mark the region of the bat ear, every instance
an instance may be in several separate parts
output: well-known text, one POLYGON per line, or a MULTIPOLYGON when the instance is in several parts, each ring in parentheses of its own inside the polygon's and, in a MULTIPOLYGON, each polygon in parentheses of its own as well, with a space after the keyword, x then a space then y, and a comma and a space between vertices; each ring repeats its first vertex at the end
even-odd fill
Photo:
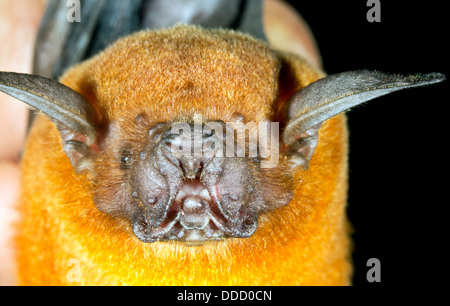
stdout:
POLYGON ((393 75, 374 71, 360 70, 331 75, 310 84, 293 95, 289 101, 288 120, 283 136, 283 141, 294 167, 300 165, 307 168, 318 141, 318 131, 324 121, 355 106, 383 95, 407 88, 437 83, 445 80, 445 75, 438 73, 432 73, 424 75, 393 75))
POLYGON ((89 161, 98 153, 96 142, 96 133, 94 125, 96 121, 96 112, 90 103, 81 95, 70 88, 54 80, 35 75, 22 74, 9 72, 0 72, 0 90, 13 97, 24 102, 30 106, 41 111, 49 117, 57 126, 60 132, 63 143, 63 147, 73 166, 77 173, 89 167, 89 161))

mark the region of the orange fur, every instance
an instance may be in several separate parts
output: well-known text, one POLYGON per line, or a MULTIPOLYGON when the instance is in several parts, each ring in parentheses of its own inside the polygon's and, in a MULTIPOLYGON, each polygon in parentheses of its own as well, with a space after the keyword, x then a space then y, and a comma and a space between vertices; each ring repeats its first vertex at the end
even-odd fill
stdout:
MULTIPOLYGON (((349 285, 352 270, 349 258, 350 245, 345 211, 347 182, 347 132, 344 114, 326 121, 320 130, 319 143, 308 170, 298 170, 294 175, 295 185, 294 196, 289 205, 260 216, 258 229, 252 237, 245 239, 231 239, 194 246, 179 242, 143 243, 134 236, 126 222, 112 218, 98 211, 91 198, 89 174, 76 175, 62 148, 59 134, 54 124, 44 117, 39 117, 31 130, 22 162, 23 176, 22 180, 23 188, 19 208, 23 217, 17 240, 20 283, 26 285, 79 285, 349 285), (80 282, 70 284, 68 274, 75 268, 69 264, 71 259, 76 259, 80 269, 80 282)), ((120 40, 98 56, 71 69, 62 77, 61 82, 82 93, 97 108, 103 110, 103 121, 125 125, 138 114, 145 113, 156 123, 191 117, 196 113, 202 114, 205 119, 231 121, 235 113, 241 113, 247 122, 276 117, 287 98, 295 91, 325 75, 297 56, 277 51, 248 36, 225 30, 204 30, 194 27, 179 26, 168 30, 141 32, 120 40)))

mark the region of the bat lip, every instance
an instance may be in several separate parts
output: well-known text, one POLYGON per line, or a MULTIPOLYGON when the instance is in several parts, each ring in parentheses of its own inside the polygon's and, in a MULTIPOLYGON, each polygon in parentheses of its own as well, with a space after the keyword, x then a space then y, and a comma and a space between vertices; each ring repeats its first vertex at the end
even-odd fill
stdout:
POLYGON ((227 237, 232 233, 231 229, 227 226, 228 219, 224 213, 220 203, 211 194, 207 187, 197 180, 186 180, 179 190, 176 197, 169 200, 162 222, 155 228, 151 228, 144 215, 137 218, 133 223, 133 230, 136 236, 141 240, 145 242, 149 242, 175 240, 193 242, 199 242, 211 240, 221 240, 227 237))

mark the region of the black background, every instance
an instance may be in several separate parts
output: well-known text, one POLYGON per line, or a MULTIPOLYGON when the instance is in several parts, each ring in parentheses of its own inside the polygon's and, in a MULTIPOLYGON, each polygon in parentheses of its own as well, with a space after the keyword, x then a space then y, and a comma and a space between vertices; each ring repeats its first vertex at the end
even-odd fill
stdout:
MULTIPOLYGON (((348 214, 355 230, 353 237, 355 248, 353 255, 355 270, 354 285, 365 286, 375 286, 366 280, 366 263, 369 258, 378 258, 381 262, 381 284, 397 285, 414 284, 429 284, 437 281, 436 277, 448 274, 446 250, 448 218, 446 206, 449 202, 446 192, 448 188, 447 107, 449 102, 448 80, 437 85, 397 92, 370 102, 347 113, 350 131, 350 181, 348 214)), ((443 1, 381 1, 381 23, 369 23, 365 17, 369 8, 365 0, 346 1, 289 1, 305 19, 315 36, 323 59, 324 70, 329 74, 358 69, 370 69, 396 73, 417 73, 440 72, 449 76, 447 58, 449 54, 448 39, 448 13, 443 1)))

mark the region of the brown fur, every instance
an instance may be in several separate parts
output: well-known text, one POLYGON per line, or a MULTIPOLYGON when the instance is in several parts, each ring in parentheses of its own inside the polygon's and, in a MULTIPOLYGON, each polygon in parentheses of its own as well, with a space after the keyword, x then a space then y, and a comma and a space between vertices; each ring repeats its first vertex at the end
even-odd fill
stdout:
MULTIPOLYGON (((179 242, 143 243, 133 235, 127 223, 99 212, 92 200, 89 174, 76 175, 62 148, 59 134, 53 123, 42 116, 36 121, 31 131, 22 162, 23 176, 23 188, 20 206, 23 221, 20 225, 17 243, 19 254, 19 271, 21 284, 158 285, 349 285, 351 273, 347 219, 345 213, 347 181, 347 130, 344 116, 340 115, 325 122, 320 131, 318 146, 307 171, 299 169, 293 176, 295 184, 293 200, 286 206, 260 216, 258 229, 252 237, 245 239, 231 239, 194 246, 179 242), (69 263, 72 258, 80 262, 80 283, 70 283, 67 275, 75 269, 69 263)), ((297 56, 276 51, 251 37, 230 31, 203 29, 181 26, 172 29, 150 32, 141 32, 120 40, 100 55, 69 70, 60 81, 81 93, 103 114, 102 123, 113 123, 126 127, 139 114, 146 114, 154 123, 192 117, 196 112, 209 120, 231 121, 238 112, 248 121, 258 122, 266 118, 281 119, 285 100, 296 91, 325 75, 297 56)))

